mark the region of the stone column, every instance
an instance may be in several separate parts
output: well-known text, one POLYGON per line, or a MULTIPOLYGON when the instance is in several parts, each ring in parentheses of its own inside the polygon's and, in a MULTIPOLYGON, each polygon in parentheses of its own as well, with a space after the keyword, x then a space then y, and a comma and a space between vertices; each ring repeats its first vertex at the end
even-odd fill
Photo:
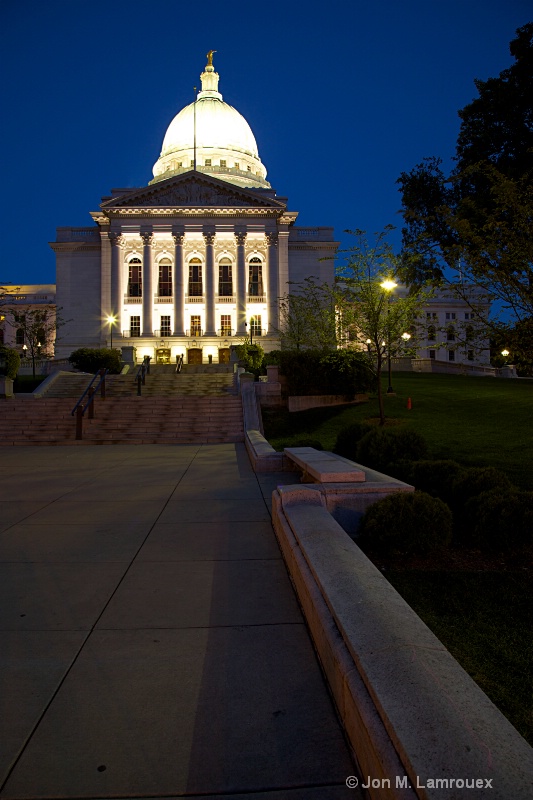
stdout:
POLYGON ((143 243, 143 256, 142 277, 143 281, 142 292, 142 337, 153 336, 153 269, 152 256, 153 232, 140 233, 143 243))
POLYGON ((289 279, 289 266, 288 251, 289 229, 288 224, 280 223, 278 231, 278 266, 279 284, 278 286, 279 296, 284 296, 288 294, 290 288, 288 283, 289 279))
POLYGON ((211 231, 203 233, 206 249, 204 287, 206 316, 206 325, 205 336, 216 336, 215 315, 215 287, 214 264, 214 249, 215 233, 211 231))
POLYGON ((105 318, 109 314, 116 317, 115 330, 122 335, 122 311, 124 303, 123 290, 123 251, 124 237, 120 234, 112 231, 109 235, 109 239, 111 243, 111 308, 108 310, 102 307, 102 314, 105 318))
POLYGON ((173 335, 178 336, 184 336, 185 297, 185 285, 186 277, 184 274, 183 251, 183 246, 184 236, 183 232, 173 231, 173 237, 175 245, 174 263, 172 279, 173 283, 174 310, 173 331, 173 335))
POLYGON ((267 334, 273 336, 278 335, 279 325, 279 307, 278 302, 279 298, 278 285, 278 234, 275 232, 267 232, 265 236, 268 244, 267 255, 268 285, 267 289, 268 293, 267 301, 268 305, 267 334))
POLYGON ((237 310, 237 327, 236 332, 238 336, 246 336, 246 305, 247 281, 245 255, 245 250, 246 232, 235 232, 235 236, 237 244, 237 273, 236 280, 237 310))

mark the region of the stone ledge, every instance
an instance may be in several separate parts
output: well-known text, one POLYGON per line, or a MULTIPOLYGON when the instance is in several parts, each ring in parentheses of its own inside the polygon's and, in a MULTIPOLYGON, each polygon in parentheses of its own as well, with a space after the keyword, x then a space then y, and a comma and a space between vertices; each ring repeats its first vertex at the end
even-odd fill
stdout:
POLYGON ((335 482, 342 483, 365 482, 365 473, 346 460, 326 451, 320 451, 310 447, 291 447, 284 450, 287 457, 304 471, 304 482, 308 482, 305 478, 309 477, 319 483, 330 483, 335 482))
POLYGON ((492 789, 451 788, 445 796, 457 800, 468 797, 498 800, 529 800, 533 792, 533 750, 329 514, 322 486, 279 487, 273 494, 273 524, 344 725, 359 762, 363 776, 380 781, 380 788, 367 790, 372 798, 427 798, 442 799, 443 788, 427 786, 428 779, 492 779, 492 789), (411 788, 396 786, 396 777, 407 776, 411 788), (381 782, 390 779, 390 789, 381 782))

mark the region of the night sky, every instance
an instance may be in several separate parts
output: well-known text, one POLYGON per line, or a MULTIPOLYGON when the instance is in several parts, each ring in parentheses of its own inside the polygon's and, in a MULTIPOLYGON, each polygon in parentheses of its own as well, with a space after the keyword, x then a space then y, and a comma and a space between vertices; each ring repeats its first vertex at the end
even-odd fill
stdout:
POLYGON ((169 123, 182 107, 191 102, 210 48, 218 51, 213 58, 224 100, 239 110, 252 127, 268 179, 279 195, 289 197, 289 210, 299 211, 298 225, 332 225, 346 247, 345 228, 379 231, 388 223, 401 227, 397 177, 427 156, 440 155, 449 169, 459 127, 457 111, 477 96, 473 78, 491 78, 512 63, 508 47, 516 29, 533 18, 531 0, 405 0, 260 3, 222 2, 183 3, 178 0, 115 0, 103 4, 79 0, 0 0, 2 199, 2 261, 0 283, 46 283, 55 281, 54 256, 47 243, 55 239, 55 226, 91 225, 90 214, 112 187, 144 187, 150 179, 169 123))

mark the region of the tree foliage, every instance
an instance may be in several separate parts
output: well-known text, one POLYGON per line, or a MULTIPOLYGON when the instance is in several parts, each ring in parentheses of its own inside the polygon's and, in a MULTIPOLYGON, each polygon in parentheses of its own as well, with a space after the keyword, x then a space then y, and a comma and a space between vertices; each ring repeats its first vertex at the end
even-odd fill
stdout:
POLYGON ((35 360, 42 356, 49 357, 53 355, 54 342, 57 337, 57 330, 65 324, 60 314, 61 309, 57 309, 54 305, 45 305, 36 307, 19 305, 11 305, 7 303, 2 310, 11 326, 22 331, 26 356, 32 360, 33 375, 35 379, 35 360))
POLYGON ((448 177, 442 170, 442 162, 437 158, 426 159, 399 178, 404 216, 402 278, 408 282, 451 280, 458 292, 468 300, 466 287, 473 282, 519 319, 533 316, 533 238, 530 233, 533 214, 533 107, 531 101, 533 90, 533 22, 518 29, 510 48, 514 63, 496 78, 475 82, 479 96, 460 111, 461 125, 456 147, 456 166, 448 177))

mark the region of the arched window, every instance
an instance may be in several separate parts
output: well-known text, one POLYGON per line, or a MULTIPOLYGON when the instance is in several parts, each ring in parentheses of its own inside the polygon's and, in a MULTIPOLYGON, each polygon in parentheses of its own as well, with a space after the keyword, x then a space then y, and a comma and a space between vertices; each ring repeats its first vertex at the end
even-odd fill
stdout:
POLYGON ((248 294, 253 297, 262 296, 263 294, 262 263, 258 257, 252 257, 249 262, 249 287, 248 294))
POLYGON ((232 266, 229 258, 223 258, 219 263, 219 283, 218 292, 219 296, 232 296, 233 292, 232 277, 232 266))
POLYGON ((199 258, 192 258, 189 262, 189 277, 188 292, 189 296, 202 296, 203 293, 202 288, 202 266, 199 258))
POLYGON ((159 276, 158 295, 161 297, 172 297, 172 274, 171 261, 167 258, 163 258, 159 263, 159 276))
POLYGON ((129 297, 142 297, 142 265, 139 258, 132 258, 129 262, 129 271, 128 294, 129 297))
POLYGON ((20 328, 16 330, 16 345, 24 345, 25 341, 24 329, 20 328))

